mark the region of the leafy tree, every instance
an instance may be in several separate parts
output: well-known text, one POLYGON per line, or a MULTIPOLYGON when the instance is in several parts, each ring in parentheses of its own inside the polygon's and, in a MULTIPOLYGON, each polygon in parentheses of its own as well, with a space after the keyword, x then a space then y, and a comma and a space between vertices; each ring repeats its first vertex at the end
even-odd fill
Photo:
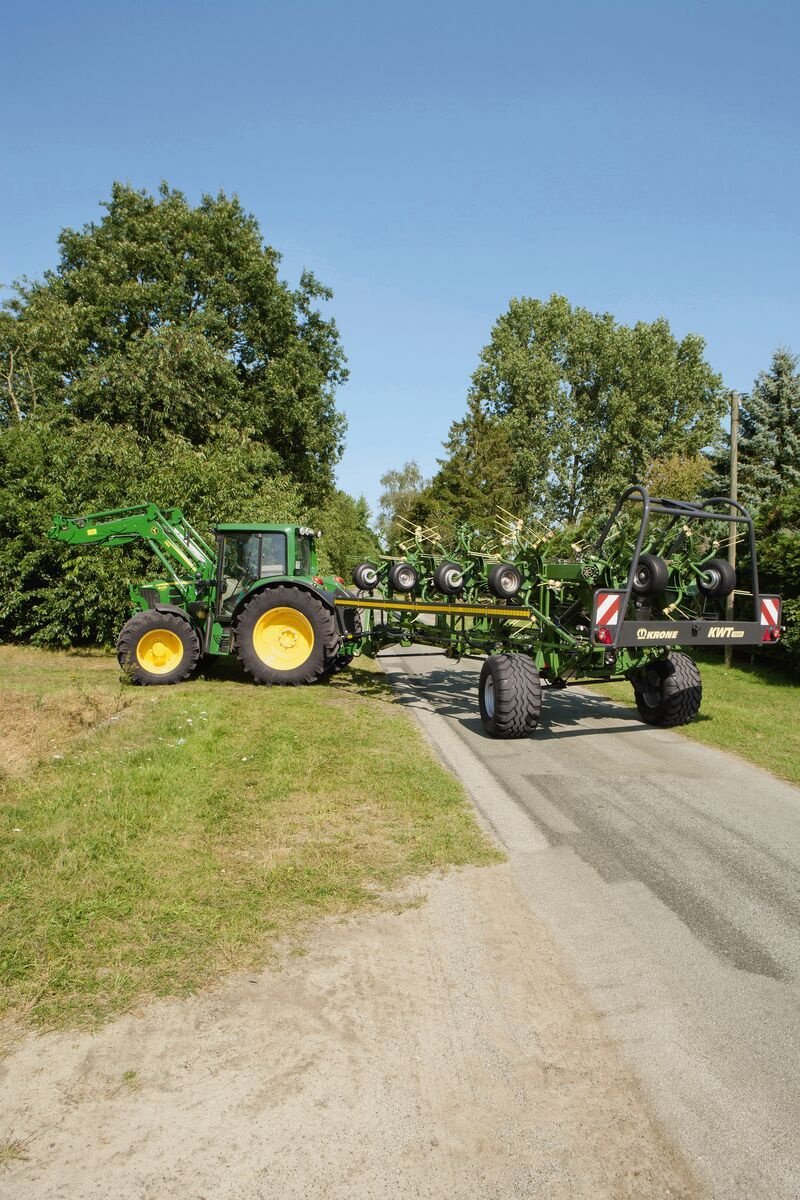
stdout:
POLYGON ((782 348, 775 351, 769 371, 760 372, 749 395, 741 406, 740 461, 740 492, 745 501, 755 507, 773 502, 782 492, 800 485, 800 371, 798 367, 798 357, 782 348))
POLYGON ((151 499, 162 506, 179 505, 206 534, 216 521, 308 520, 312 507, 323 505, 333 490, 333 470, 341 450, 344 422, 334 407, 334 389, 347 376, 336 326, 319 313, 317 303, 331 294, 306 272, 295 291, 278 278, 279 254, 263 243, 258 226, 234 198, 206 196, 196 208, 164 184, 156 198, 116 183, 101 222, 61 233, 59 265, 39 282, 23 281, 0 316, 0 567, 5 584, 0 600, 0 637, 55 645, 112 640, 128 610, 127 583, 154 569, 145 551, 88 554, 45 539, 54 514, 105 510, 151 499))
POLYGON ((0 423, 8 424, 65 408, 78 418, 124 426, 155 443, 171 432, 201 447, 210 442, 221 423, 270 448, 281 470, 295 478, 310 502, 320 502, 332 487, 333 469, 341 451, 345 422, 334 406, 335 387, 347 377, 336 325, 322 316, 316 305, 331 294, 307 271, 294 291, 278 277, 279 253, 263 243, 258 225, 235 198, 204 196, 197 208, 164 183, 157 197, 116 183, 101 222, 60 233, 60 263, 39 282, 22 281, 0 322, 0 358, 3 384, 0 423))
POLYGON ((648 466, 643 480, 651 495, 681 500, 694 500, 703 494, 713 476, 713 464, 707 456, 700 454, 689 456, 674 454, 666 458, 654 459, 648 466))
POLYGON ((787 629, 781 643, 783 651, 796 670, 800 671, 800 484, 787 489, 778 497, 760 507, 758 515, 758 543, 759 583, 762 592, 781 594, 784 604, 783 614, 787 629))
POLYGON ((374 561, 382 553, 376 532, 371 528, 371 517, 369 508, 363 496, 357 499, 340 490, 336 490, 314 518, 321 528, 320 558, 324 568, 343 577, 348 584, 351 580, 352 569, 359 561, 374 561))
MULTIPOLYGON (((724 404, 720 379, 703 359, 704 341, 692 333, 678 342, 664 319, 629 327, 618 324, 610 314, 594 314, 554 294, 548 302, 527 298, 511 300, 508 311, 497 320, 473 377, 466 422, 478 437, 479 421, 489 418, 493 436, 503 437, 495 452, 501 461, 494 478, 506 479, 528 512, 545 519, 575 523, 584 513, 602 509, 625 484, 643 479, 651 462, 677 455, 690 459, 721 439, 720 420, 724 404)), ((451 438, 466 440, 466 432, 453 429, 451 438)), ((486 491, 486 506, 496 504, 495 496, 486 491)))
POLYGON ((389 546, 397 541, 399 534, 397 517, 411 522, 418 520, 421 508, 427 511, 427 498, 425 494, 429 483, 423 476, 416 462, 411 460, 398 470, 390 470, 379 479, 383 490, 379 499, 378 529, 389 546))

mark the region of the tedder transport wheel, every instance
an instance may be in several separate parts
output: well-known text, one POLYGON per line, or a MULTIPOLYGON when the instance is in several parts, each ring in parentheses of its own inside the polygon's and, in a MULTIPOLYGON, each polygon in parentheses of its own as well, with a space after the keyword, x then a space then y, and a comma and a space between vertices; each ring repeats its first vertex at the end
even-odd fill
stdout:
POLYGON ((188 620, 175 613, 149 610, 134 615, 121 630, 117 643, 117 654, 120 664, 136 685, 165 685, 185 681, 195 668, 200 658, 200 640, 188 620))
POLYGON ((479 686, 479 704, 482 723, 487 733, 496 738, 520 738, 532 734, 538 722, 542 704, 542 689, 538 670, 532 660, 523 654, 502 654, 488 657, 481 671, 479 686))
POLYGON ((683 653, 675 652, 666 657, 647 664, 633 679, 637 709, 645 722, 663 727, 673 727, 689 723, 697 716, 702 700, 702 685, 699 671, 693 660, 683 653))
POLYGON ((256 594, 245 604, 236 626, 236 646, 238 656, 246 672, 258 683, 286 685, 311 684, 332 669, 340 643, 333 611, 318 597, 297 587, 275 586, 256 594))

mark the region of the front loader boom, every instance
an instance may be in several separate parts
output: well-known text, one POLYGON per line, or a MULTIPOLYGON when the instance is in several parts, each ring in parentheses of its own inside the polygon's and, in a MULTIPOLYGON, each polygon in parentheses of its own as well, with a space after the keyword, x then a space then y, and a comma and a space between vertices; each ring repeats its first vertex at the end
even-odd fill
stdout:
POLYGON ((216 569, 216 554, 185 518, 179 508, 162 510, 153 504, 141 504, 136 506, 73 517, 56 516, 48 536, 71 545, 89 545, 120 546, 140 541, 146 544, 160 560, 174 583, 180 586, 187 576, 193 579, 199 575, 203 580, 212 580, 216 569))

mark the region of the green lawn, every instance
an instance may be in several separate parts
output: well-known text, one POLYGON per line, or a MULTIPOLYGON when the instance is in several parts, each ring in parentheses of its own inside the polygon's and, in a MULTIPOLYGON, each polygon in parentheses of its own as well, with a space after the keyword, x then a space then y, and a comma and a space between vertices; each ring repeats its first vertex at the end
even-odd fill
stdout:
POLYGON ((383 676, 358 667, 311 688, 260 688, 242 681, 234 665, 222 663, 213 677, 170 688, 142 689, 121 685, 113 658, 0 647, 0 721, 7 736, 0 748, 0 837, 2 848, 0 982, 6 1014, 42 1025, 93 1023, 150 996, 187 993, 231 969, 265 963, 279 938, 300 936, 309 919, 376 906, 407 876, 457 864, 495 862, 500 857, 479 830, 459 784, 436 762, 410 717, 395 706, 383 676))
MULTIPOLYGON (((800 682, 771 666, 750 666, 743 663, 726 670, 721 655, 696 656, 702 675, 703 699, 699 717, 695 722, 678 730, 685 736, 723 750, 730 751, 796 784, 800 784, 800 682)), ((624 703, 633 704, 633 694, 629 683, 602 685, 603 693, 624 703)))

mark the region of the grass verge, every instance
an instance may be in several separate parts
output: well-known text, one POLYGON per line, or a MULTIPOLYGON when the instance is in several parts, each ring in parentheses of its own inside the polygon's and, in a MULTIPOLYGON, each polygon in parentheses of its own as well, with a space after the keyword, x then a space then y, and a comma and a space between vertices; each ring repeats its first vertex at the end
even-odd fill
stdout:
MULTIPOLYGON (((716 748, 732 752, 790 782, 800 785, 800 682, 774 667, 738 663, 730 669, 725 668, 721 655, 698 655, 696 659, 702 674, 703 696, 701 711, 696 722, 676 730, 689 738, 716 748)), ((634 705, 632 689, 628 683, 602 684, 602 692, 617 701, 629 705, 634 705)))
POLYGON ((298 930, 310 919, 373 906, 405 877, 452 865, 495 862, 501 857, 479 830, 459 784, 438 764, 409 717, 393 704, 390 688, 379 672, 357 667, 313 688, 260 688, 243 682, 231 663, 178 688, 120 690, 117 663, 111 658, 0 647, 0 721, 14 715, 31 722, 31 753, 23 769, 18 752, 0 780, 0 837, 2 847, 0 978, 5 1014, 46 1026, 97 1023, 149 996, 186 994, 230 970, 265 963, 279 938, 298 930), (87 733, 88 711, 101 717, 87 733))

